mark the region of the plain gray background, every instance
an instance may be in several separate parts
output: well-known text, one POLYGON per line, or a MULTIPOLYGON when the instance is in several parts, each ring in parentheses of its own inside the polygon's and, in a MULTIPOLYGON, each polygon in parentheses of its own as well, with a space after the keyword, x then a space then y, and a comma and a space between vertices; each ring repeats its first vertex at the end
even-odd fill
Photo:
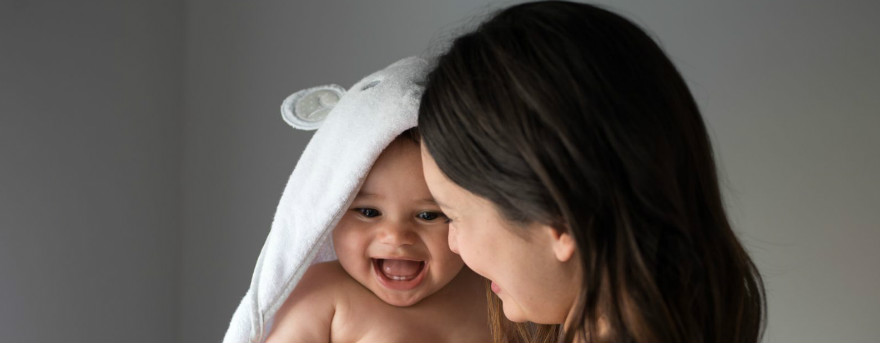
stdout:
MULTIPOLYGON (((277 109, 284 96, 303 88, 332 82, 348 87, 363 76, 407 55, 436 53, 448 39, 476 23, 481 15, 511 2, 463 1, 208 1, 48 1, 0 0, 0 342, 219 341, 247 285, 282 190, 310 133, 293 131, 281 119, 277 109)), ((832 2, 814 1, 727 3, 606 1, 605 5, 642 25, 657 38, 690 84, 710 128, 732 222, 765 277, 770 317, 765 341, 877 341, 880 318, 880 252, 876 248, 880 239, 880 153, 880 66, 880 3, 867 1, 832 2)))

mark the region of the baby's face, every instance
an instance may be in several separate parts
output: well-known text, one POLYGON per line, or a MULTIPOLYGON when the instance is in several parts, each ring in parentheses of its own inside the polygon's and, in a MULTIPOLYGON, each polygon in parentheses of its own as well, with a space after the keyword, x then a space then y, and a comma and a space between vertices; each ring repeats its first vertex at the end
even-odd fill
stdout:
POLYGON ((441 289, 457 275, 463 266, 461 258, 450 250, 448 244, 446 219, 433 199, 423 178, 419 146, 405 139, 396 139, 380 156, 372 168, 359 193, 333 232, 334 247, 340 263, 347 273, 387 303, 396 306, 408 306, 413 305, 441 289))

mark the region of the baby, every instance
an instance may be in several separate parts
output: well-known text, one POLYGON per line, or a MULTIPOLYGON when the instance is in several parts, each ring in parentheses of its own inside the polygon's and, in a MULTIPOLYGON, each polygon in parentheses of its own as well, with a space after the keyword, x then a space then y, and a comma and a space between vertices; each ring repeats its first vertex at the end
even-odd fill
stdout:
POLYGON ((447 241, 447 219, 433 199, 423 179, 418 134, 413 128, 398 137, 381 153, 348 210, 331 233, 338 260, 312 265, 277 313, 267 342, 489 342, 485 287, 482 279, 464 265, 460 257, 450 250, 447 241))

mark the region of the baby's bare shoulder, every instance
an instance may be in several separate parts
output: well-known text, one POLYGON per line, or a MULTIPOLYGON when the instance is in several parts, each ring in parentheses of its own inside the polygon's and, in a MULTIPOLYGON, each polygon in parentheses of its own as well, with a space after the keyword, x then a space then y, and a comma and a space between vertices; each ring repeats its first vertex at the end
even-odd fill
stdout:
POLYGON ((321 342, 329 340, 330 328, 336 309, 339 298, 345 294, 344 290, 350 279, 337 261, 331 261, 310 266, 294 289, 288 296, 284 303, 275 316, 275 324, 266 342, 283 341, 310 341, 321 342))
POLYGON ((337 260, 314 264, 309 267, 300 282, 303 283, 315 284, 324 288, 332 288, 336 285, 352 282, 353 281, 337 260))

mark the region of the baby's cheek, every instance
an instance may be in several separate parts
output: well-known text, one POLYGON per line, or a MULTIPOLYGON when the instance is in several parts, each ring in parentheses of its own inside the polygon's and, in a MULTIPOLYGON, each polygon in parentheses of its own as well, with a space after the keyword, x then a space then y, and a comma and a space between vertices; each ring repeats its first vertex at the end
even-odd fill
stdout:
POLYGON ((345 254, 352 254, 357 255, 363 252, 366 248, 365 233, 356 225, 351 225, 342 221, 333 231, 332 236, 334 248, 338 255, 345 254))
POLYGON ((434 255, 440 258, 435 257, 435 260, 441 260, 446 270, 456 273, 464 266, 464 262, 461 257, 461 256, 451 251, 447 245, 437 249, 440 251, 434 255))
POLYGON ((440 261, 448 262, 457 255, 450 250, 446 234, 446 230, 432 230, 432 231, 421 233, 421 240, 430 253, 432 259, 439 262, 440 261))
POLYGON ((432 230, 429 234, 421 236, 430 251, 435 254, 442 253, 450 252, 448 244, 447 230, 432 230))

